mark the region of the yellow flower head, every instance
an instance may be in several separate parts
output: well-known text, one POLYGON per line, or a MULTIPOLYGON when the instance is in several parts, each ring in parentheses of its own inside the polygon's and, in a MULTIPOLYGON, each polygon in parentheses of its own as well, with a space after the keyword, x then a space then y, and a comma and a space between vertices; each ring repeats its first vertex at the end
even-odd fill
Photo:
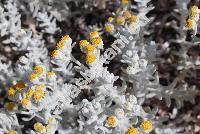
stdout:
POLYGON ((86 62, 88 65, 94 63, 92 62, 96 61, 96 56, 93 54, 87 54, 86 57, 86 62))
POLYGON ((107 123, 109 127, 116 127, 118 123, 118 120, 116 116, 109 116, 107 119, 106 123, 107 123))
POLYGON ((71 40, 69 39, 71 39, 69 35, 64 35, 63 37, 62 35, 61 41, 71 40))
POLYGON ((32 97, 35 91, 33 88, 29 88, 27 92, 25 94, 26 98, 29 99, 32 97))
POLYGON ((35 93, 33 97, 36 103, 39 102, 44 98, 45 94, 43 94, 35 93))
POLYGON ((153 126, 152 121, 148 120, 145 120, 145 122, 144 120, 140 126, 141 129, 146 133, 148 133, 152 131, 153 130, 153 126))
POLYGON ((11 130, 6 134, 17 134, 17 132, 13 130, 11 130))
POLYGON ((96 37, 91 40, 91 41, 94 46, 100 46, 98 45, 102 44, 103 41, 102 40, 100 37, 96 37))
POLYGON ((86 40, 81 40, 79 43, 80 47, 84 47, 88 45, 90 43, 86 40))
POLYGON ((138 20, 138 16, 134 15, 133 14, 130 18, 130 22, 136 22, 138 20))
POLYGON ((62 36, 61 40, 56 44, 56 48, 59 49, 63 49, 64 45, 65 47, 65 42, 69 40, 70 40, 72 39, 68 36, 70 35, 64 35, 66 36, 62 36))
POLYGON ((36 73, 32 73, 31 75, 30 73, 29 79, 30 81, 34 81, 38 76, 36 73))
POLYGON ((99 33, 96 31, 92 31, 94 32, 90 32, 89 37, 90 35, 90 39, 94 38, 99 37, 99 33))
POLYGON ((25 83, 22 81, 20 81, 15 84, 15 88, 19 91, 22 91, 25 87, 25 83))
POLYGON ((108 22, 111 22, 109 23, 113 22, 114 18, 113 17, 109 17, 108 20, 108 22))
POLYGON ((30 100, 26 98, 23 98, 21 101, 22 106, 26 107, 30 105, 30 100))
POLYGON ((47 74, 48 77, 52 77, 56 75, 53 71, 49 71, 47 74))
POLYGON ((8 96, 10 97, 14 97, 14 96, 16 92, 17 91, 13 88, 15 87, 10 87, 8 90, 8 96))
POLYGON ((199 17, 199 13, 195 12, 191 12, 190 15, 191 18, 198 18, 199 17))
POLYGON ((117 26, 118 25, 124 25, 125 23, 125 18, 122 16, 118 16, 116 19, 117 26))
POLYGON ((54 58, 55 58, 59 55, 60 51, 59 50, 55 50, 51 53, 51 57, 54 58))
POLYGON ((41 74, 44 72, 44 68, 42 66, 36 65, 34 68, 36 74, 40 75, 41 74))
POLYGON ((126 20, 127 19, 131 18, 131 13, 129 11, 125 11, 123 12, 123 16, 126 20))
POLYGON ((121 0, 122 5, 127 5, 129 2, 129 0, 121 0))
POLYGON ((34 124, 34 128, 36 132, 43 133, 47 132, 46 131, 45 125, 44 127, 41 123, 38 122, 34 124))
POLYGON ((9 102, 5 104, 5 108, 9 111, 11 111, 15 109, 16 105, 14 102, 9 102))
POLYGON ((137 128, 131 127, 127 129, 129 130, 126 131, 126 134, 138 134, 138 132, 137 128))
POLYGON ((197 12, 198 10, 198 6, 194 5, 195 6, 192 6, 190 10, 193 12, 197 12))
POLYGON ((64 46, 65 45, 64 42, 59 41, 56 45, 56 49, 62 49, 64 46))
POLYGON ((43 85, 36 85, 35 90, 33 97, 35 101, 35 102, 39 102, 43 99, 45 95, 45 90, 44 92, 45 86, 43 85))
POLYGON ((86 51, 87 53, 91 53, 94 52, 95 48, 93 45, 87 45, 86 47, 86 51))
POLYGON ((195 21, 192 19, 188 19, 186 25, 187 28, 192 29, 193 29, 194 25, 195 25, 195 21))
POLYGON ((35 88, 36 91, 43 91, 45 89, 45 85, 36 85, 35 88))
POLYGON ((111 24, 106 24, 105 27, 105 31, 109 33, 112 33, 114 30, 114 26, 111 24))

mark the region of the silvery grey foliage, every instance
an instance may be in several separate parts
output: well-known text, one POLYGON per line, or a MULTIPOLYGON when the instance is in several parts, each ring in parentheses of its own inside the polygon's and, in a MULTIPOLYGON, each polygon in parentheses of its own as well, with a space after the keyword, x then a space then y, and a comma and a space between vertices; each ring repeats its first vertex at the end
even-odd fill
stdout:
MULTIPOLYGON (((49 0, 30 0, 26 1, 22 0, 9 0, 4 2, 0 2, 0 32, 1 46, 5 45, 10 46, 12 53, 21 53, 15 60, 8 60, 9 58, 0 53, 0 93, 5 93, 0 106, 1 110, 0 115, 0 133, 17 134, 27 133, 28 134, 53 134, 57 133, 66 134, 129 134, 147 133, 168 134, 179 133, 183 128, 167 128, 163 122, 170 118, 173 119, 178 115, 178 108, 182 107, 185 100, 194 103, 195 97, 198 93, 195 86, 189 85, 182 80, 182 76, 178 76, 172 83, 166 86, 161 85, 157 68, 154 62, 161 60, 156 56, 161 54, 157 47, 157 42, 146 40, 143 35, 148 31, 144 30, 153 19, 146 16, 154 7, 148 3, 152 0, 134 0, 138 5, 132 5, 131 1, 125 0, 117 1, 120 6, 109 21, 105 26, 105 30, 110 33, 116 40, 105 50, 104 32, 91 31, 86 40, 81 40, 79 44, 81 53, 78 61, 75 57, 74 49, 79 49, 78 44, 68 35, 63 35, 56 45, 55 38, 56 33, 62 31, 57 24, 63 22, 69 22, 71 18, 86 11, 92 12, 94 8, 104 9, 106 4, 110 2, 106 0, 76 0, 78 1, 66 0, 57 1, 49 0), (173 98, 176 102, 176 108, 170 113, 170 117, 166 118, 158 114, 159 109, 154 104, 151 108, 146 102, 156 98, 160 100, 164 99, 167 106, 171 106, 173 98), (109 67, 112 61, 119 63, 120 74, 117 74, 109 67), (76 6, 81 6, 80 11, 74 10, 70 7, 72 3, 76 6), (138 10, 138 13, 130 11, 130 10, 138 10), (86 57, 84 62, 81 57, 86 57), (127 66, 121 67, 122 64, 127 66)), ((188 75, 185 71, 189 65, 195 68, 199 65, 198 57, 197 60, 187 56, 188 46, 193 46, 198 45, 198 37, 194 37, 193 42, 185 41, 183 34, 183 39, 175 41, 183 43, 183 47, 179 53, 173 52, 178 55, 183 59, 177 68, 185 73, 182 75, 188 75)), ((103 30, 102 25, 97 24, 86 28, 87 30, 96 28, 103 30)), ((186 7, 187 1, 184 1, 180 6, 182 10, 187 11, 186 7)), ((198 33, 194 28, 194 35, 198 33)))
MULTIPOLYGON (((174 99, 178 108, 182 107, 184 101, 190 101, 191 103, 195 103, 195 96, 199 93, 194 86, 189 86, 186 84, 177 84, 182 80, 178 76, 170 85, 166 86, 162 86, 159 81, 159 77, 155 67, 151 62, 158 60, 155 54, 160 54, 160 52, 156 52, 156 43, 152 42, 149 44, 145 44, 143 36, 144 32, 142 28, 148 23, 141 24, 143 23, 133 23, 133 25, 125 22, 125 26, 117 26, 114 22, 105 24, 113 29, 112 31, 106 30, 112 33, 113 36, 120 40, 118 42, 120 48, 123 48, 122 53, 121 62, 128 64, 128 67, 122 69, 123 72, 127 74, 122 79, 132 84, 129 89, 135 96, 139 98, 139 102, 142 103, 148 98, 156 97, 159 99, 165 99, 167 106, 171 106, 171 99, 174 99), (137 36, 131 41, 131 36, 135 37, 135 33, 137 36), (142 33, 140 34, 137 35, 137 33, 142 33)), ((177 56, 178 55, 183 57, 181 61, 182 63, 182 68, 188 65, 188 67, 196 68, 198 63, 198 57, 195 62, 195 59, 187 58, 189 56, 187 55, 189 48, 193 47, 192 46, 192 42, 182 41, 182 47, 181 51, 177 52, 177 56), (186 62, 186 58, 188 59, 186 62), (186 44, 189 43, 190 45, 186 44)), ((143 8, 146 10, 139 10, 138 17, 140 21, 140 11, 143 16, 149 11, 148 8, 143 8)), ((167 133, 167 131, 171 132, 176 133, 175 130, 168 129, 161 131, 157 131, 157 133, 167 133)), ((139 5, 146 7, 147 2, 142 3, 140 0, 136 2, 141 2, 139 5)), ((183 1, 178 3, 183 3, 182 8, 187 5, 183 1)), ((180 29, 184 29, 184 21, 183 21, 180 29)), ((185 15, 181 16, 184 18, 187 12, 181 12, 185 15)), ((149 22, 148 17, 147 20, 144 19, 143 22, 149 22)), ((182 30, 181 34, 186 31, 182 30)), ((124 9, 125 12, 128 9, 124 9)), ((180 40, 174 40, 178 42, 180 40)), ((197 45, 199 43, 193 43, 197 45)), ((186 36, 182 37, 185 38, 186 36)), ((187 9, 182 9, 185 10, 187 9)))
POLYGON ((20 127, 16 114, 12 113, 8 113, 7 111, 3 110, 2 110, 0 114, 0 125, 1 123, 0 128, 1 126, 0 131, 2 133, 8 133, 10 129, 13 129, 14 128, 18 130, 19 132, 19 134, 21 134, 20 129, 21 128, 23 127, 21 125, 20 127))
MULTIPOLYGON (((0 25, 1 29, 1 37, 7 35, 9 36, 8 39, 5 40, 4 43, 15 43, 17 38, 20 36, 21 26, 21 19, 20 21, 21 16, 18 11, 17 5, 16 4, 14 0, 9 0, 11 1, 7 1, 5 5, 1 6, 0 7, 1 17, 1 21, 0 25)), ((19 45, 18 47, 20 47, 19 45)))
MULTIPOLYGON (((121 56, 121 62, 129 65, 126 69, 122 68, 122 71, 128 75, 128 77, 122 78, 124 80, 128 82, 132 83, 132 87, 130 89, 137 97, 141 98, 141 103, 143 103, 145 97, 148 98, 156 97, 159 99, 165 98, 167 104, 169 107, 171 103, 171 99, 175 99, 176 103, 179 108, 182 106, 184 99, 193 102, 194 100, 194 96, 199 92, 193 87, 188 88, 188 85, 179 85, 177 88, 177 81, 179 81, 179 78, 175 79, 171 84, 165 87, 165 86, 160 85, 158 73, 156 71, 155 65, 152 64, 152 62, 158 60, 156 55, 161 53, 156 51, 157 47, 155 42, 151 42, 148 44, 142 40, 144 40, 143 36, 144 32, 143 27, 151 21, 145 16, 151 9, 152 11, 153 7, 147 7, 147 3, 150 1, 137 1, 139 7, 138 19, 134 25, 134 30, 131 23, 125 22, 125 26, 119 26, 115 23, 113 24, 114 28, 112 35, 117 38, 116 42, 120 45, 117 46, 124 49, 120 50, 121 56)), ((178 66, 179 69, 184 68, 184 66, 192 67, 198 63, 198 61, 190 60, 192 59, 186 61, 188 49, 193 46, 191 42, 183 41, 176 40, 177 42, 182 43, 182 49, 175 54, 183 57, 181 61, 179 61, 183 64, 178 66), (186 44, 189 43, 190 45, 186 44)), ((121 14, 127 10, 128 6, 118 13, 121 14)), ((199 43, 194 43, 194 46, 198 44, 199 43)), ((182 26, 183 24, 185 22, 182 22, 182 26)), ((184 7, 184 2, 183 5, 184 7)))
POLYGON ((165 129, 155 129, 155 132, 158 134, 181 134, 180 130, 181 132, 181 129, 173 129, 167 128, 165 129))
POLYGON ((6 1, 8 2, 4 5, 0 7, 1 13, 1 36, 8 35, 10 34, 14 36, 14 34, 18 33, 21 28, 21 21, 20 19, 21 15, 20 15, 16 6, 16 3, 12 0, 10 1, 6 1))
POLYGON ((47 13, 48 12, 39 12, 36 17, 38 22, 42 24, 39 24, 39 27, 44 28, 44 31, 41 32, 43 32, 51 34, 55 33, 58 29, 56 26, 56 21, 55 17, 54 19, 52 15, 48 16, 47 13))
MULTIPOLYGON (((135 23, 131 24, 126 23, 125 26, 115 26, 115 32, 112 34, 119 40, 117 40, 120 45, 123 46, 121 58, 121 62, 129 65, 126 69, 122 68, 122 71, 128 75, 124 79, 122 76, 122 79, 128 82, 132 83, 132 87, 128 90, 132 90, 131 92, 138 97, 141 98, 140 103, 144 102, 145 98, 151 98, 155 96, 156 96, 160 99, 162 99, 162 87, 159 83, 158 75, 157 75, 155 66, 150 62, 154 60, 155 60, 155 55, 147 53, 153 49, 156 50, 155 44, 156 43, 152 42, 148 45, 141 41, 142 35, 144 31, 143 28, 150 21, 146 16, 146 15, 149 11, 153 9, 153 7, 147 7, 147 3, 150 1, 143 1, 136 1, 140 4, 137 5, 141 8, 139 8, 139 12, 137 16, 136 25, 135 23)), ((127 10, 128 9, 123 9, 122 12, 127 10)))

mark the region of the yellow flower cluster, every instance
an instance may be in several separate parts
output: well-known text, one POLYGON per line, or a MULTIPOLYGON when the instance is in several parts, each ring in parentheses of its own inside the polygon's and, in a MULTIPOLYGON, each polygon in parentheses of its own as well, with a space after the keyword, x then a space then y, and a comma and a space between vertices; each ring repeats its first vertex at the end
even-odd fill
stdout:
POLYGON ((30 106, 31 102, 31 98, 33 98, 33 100, 37 103, 41 101, 45 96, 45 85, 36 85, 31 87, 24 93, 24 97, 25 96, 21 101, 21 105, 24 107, 26 107, 30 106))
POLYGON ((30 102, 30 100, 33 96, 33 98, 36 103, 41 101, 45 96, 45 85, 36 85, 34 86, 29 88, 25 94, 25 96, 21 101, 22 106, 26 107, 29 106, 30 102))
POLYGON ((105 31, 109 33, 113 33, 115 29, 114 30, 114 25, 112 24, 114 20, 114 18, 113 17, 109 17, 108 19, 108 23, 105 24, 105 31))
POLYGON ((79 43, 79 44, 81 48, 86 54, 86 63, 89 65, 95 62, 97 58, 97 57, 95 53, 97 47, 103 45, 103 42, 97 31, 94 31, 89 33, 90 42, 89 42, 86 40, 81 40, 79 43))
POLYGON ((51 52, 51 57, 54 58, 58 57, 58 56, 60 52, 59 50, 53 50, 52 54, 51 52))
POLYGON ((152 121, 148 120, 146 120, 142 122, 140 126, 141 129, 146 133, 148 133, 152 131, 153 129, 153 125, 152 121))
POLYGON ((35 131, 39 133, 48 134, 52 133, 51 132, 52 127, 53 128, 55 122, 55 118, 50 118, 48 119, 48 123, 45 127, 43 124, 38 122, 33 125, 35 126, 33 126, 35 131))
MULTIPOLYGON (((50 71, 48 73, 44 67, 40 65, 36 65, 33 70, 34 70, 33 73, 30 74, 29 79, 31 81, 38 79, 38 81, 40 81, 40 84, 38 84, 36 80, 35 84, 33 81, 34 86, 33 84, 29 85, 23 82, 24 81, 19 81, 14 85, 13 85, 9 88, 7 92, 9 99, 15 99, 19 97, 19 92, 21 97, 22 94, 22 98, 21 98, 19 103, 25 108, 27 108, 32 105, 30 104, 34 101, 36 103, 40 102, 45 97, 46 91, 46 87, 43 83, 42 85, 41 83, 44 79, 45 82, 47 77, 48 78, 56 76, 54 72, 50 71)), ((16 104, 13 102, 9 102, 5 104, 5 108, 9 111, 11 111, 15 109, 16 108, 16 104)))
POLYGON ((35 87, 35 91, 33 95, 33 97, 35 101, 36 102, 40 102, 45 96, 45 86, 43 85, 36 85, 35 87))
POLYGON ((46 131, 46 127, 41 124, 41 123, 38 122, 34 124, 34 128, 36 132, 41 133, 45 133, 46 131))
POLYGON ((189 17, 186 21, 186 26, 188 29, 192 29, 195 30, 196 28, 197 23, 199 19, 199 10, 198 6, 195 5, 190 8, 190 13, 189 17))
MULTIPOLYGON (((134 23, 138 20, 138 16, 134 15, 133 14, 130 18, 130 22, 134 23)), ((128 17, 128 19, 129 19, 129 18, 128 17)))
POLYGON ((87 54, 86 57, 86 63, 89 65, 93 63, 96 59, 96 56, 93 54, 87 54))
POLYGON ((186 27, 190 29, 194 29, 195 24, 196 24, 194 20, 189 18, 188 20, 187 18, 186 27))
POLYGON ((13 86, 9 88, 8 91, 8 96, 10 97, 14 97, 16 93, 16 91, 14 87, 13 86))
POLYGON ((108 22, 112 23, 114 19, 113 17, 109 17, 108 20, 108 22))
POLYGON ((26 107, 30 106, 30 102, 31 103, 29 99, 25 98, 24 97, 21 101, 21 105, 24 107, 26 107))
POLYGON ((121 0, 122 5, 127 5, 129 2, 129 0, 121 0))
POLYGON ((40 66, 41 65, 36 65, 34 68, 34 72, 30 74, 29 79, 31 81, 33 81, 39 78, 39 76, 45 73, 45 71, 44 67, 40 66))
POLYGON ((116 24, 119 25, 124 25, 125 23, 125 17, 123 16, 118 16, 116 19, 116 24))
POLYGON ((70 36, 68 35, 64 35, 64 37, 63 35, 61 39, 56 45, 56 49, 52 51, 54 52, 51 53, 51 57, 55 59, 56 58, 58 57, 61 52, 60 50, 67 48, 66 47, 66 42, 70 42, 71 40, 70 36))
MULTIPOLYGON (((153 129, 153 125, 152 121, 148 120, 145 120, 141 123, 139 131, 140 130, 141 130, 146 133, 148 133, 152 131, 153 129)), ((118 124, 118 118, 116 116, 112 115, 108 117, 107 116, 106 125, 108 125, 108 127, 116 127, 118 124)), ((130 126, 132 127, 130 127, 126 130, 126 134, 138 134, 138 129, 134 127, 130 126)))
POLYGON ((63 49, 64 48, 66 40, 67 41, 72 39, 68 36, 70 35, 64 35, 66 36, 62 36, 61 40, 56 44, 56 49, 63 49))
MULTIPOLYGON (((144 120, 141 124, 140 126, 140 130, 141 130, 146 133, 150 133, 153 129, 153 125, 152 121, 148 120, 144 120)), ((126 132, 126 134, 138 134, 138 129, 134 127, 129 127, 126 132)))
POLYGON ((57 75, 53 72, 53 71, 49 71, 47 74, 48 77, 52 77, 57 75))
POLYGON ((44 72, 44 68, 38 65, 37 64, 34 68, 35 73, 39 75, 43 73, 44 72))
POLYGON ((89 43, 87 40, 81 40, 79 43, 80 47, 85 47, 90 44, 89 43))
POLYGON ((31 88, 30 87, 26 93, 25 92, 25 97, 28 99, 30 99, 33 95, 35 91, 32 87, 31 88))
POLYGON ((114 25, 112 24, 107 23, 106 25, 105 23, 105 31, 109 33, 113 33, 114 31, 114 25))
POLYGON ((90 44, 85 47, 86 51, 87 54, 92 53, 94 52, 95 48, 93 45, 90 44))
POLYGON ((96 38, 91 38, 92 45, 97 46, 101 45, 103 42, 101 38, 99 37, 94 37, 96 38))
POLYGON ((128 128, 128 130, 126 132, 126 134, 138 134, 138 129, 133 127, 132 127, 128 128))
POLYGON ((118 120, 116 116, 110 116, 108 117, 106 122, 109 127, 116 127, 118 123, 118 120))
POLYGON ((125 11, 120 11, 122 12, 118 14, 123 14, 119 16, 114 17, 116 18, 110 17, 109 16, 108 21, 105 25, 105 31, 109 33, 113 33, 115 29, 115 26, 124 26, 126 23, 132 26, 134 25, 135 27, 135 25, 138 20, 138 16, 137 16, 132 13, 130 13, 132 12, 127 10, 125 11))
POLYGON ((124 11, 123 13, 123 17, 126 19, 130 19, 132 16, 131 12, 127 11, 124 11))
POLYGON ((16 134, 18 133, 14 130, 8 130, 10 131, 6 134, 16 134))
POLYGON ((26 87, 24 82, 22 81, 20 81, 16 83, 14 87, 15 87, 16 90, 21 91, 26 87))
POLYGON ((35 73, 31 73, 29 77, 30 82, 31 81, 33 81, 39 76, 35 73))
POLYGON ((195 5, 191 7, 190 10, 190 17, 194 19, 199 18, 199 10, 198 6, 195 5))
MULTIPOLYGON (((41 77, 42 79, 42 77, 39 76, 43 76, 48 75, 46 76, 51 77, 56 76, 54 72, 51 71, 46 73, 46 71, 44 67, 39 65, 36 65, 34 68, 34 72, 30 74, 29 79, 29 80, 33 82, 33 81, 38 79, 39 81, 41 77)), ((54 50, 57 51, 59 50, 54 50)), ((43 78, 45 78, 44 76, 43 78)))
POLYGON ((20 92, 25 89, 26 86, 24 82, 23 81, 18 81, 15 85, 11 86, 8 90, 8 92, 7 92, 9 97, 14 97, 18 91, 19 92, 20 92))
MULTIPOLYGON (((15 84, 16 85, 11 86, 8 90, 8 96, 12 98, 13 97, 15 97, 15 95, 18 95, 16 94, 22 92, 20 91, 25 91, 24 89, 26 88, 26 84, 22 81, 20 81, 15 84)), ((27 94, 26 92, 27 96, 26 94, 27 97, 23 98, 22 98, 20 102, 23 107, 28 107, 30 105, 30 101, 28 97, 29 95, 30 97, 31 92, 28 90, 27 94)), ((8 104, 7 102, 5 106, 7 110, 11 111, 15 109, 16 105, 14 102, 9 102, 8 104)), ((42 70, 36 70, 40 72, 42 70)))
MULTIPOLYGON (((30 106, 31 102, 31 99, 33 99, 35 103, 37 103, 41 101, 45 96, 45 87, 46 89, 45 85, 39 84, 40 85, 36 84, 26 89, 23 95, 23 98, 21 100, 21 104, 23 107, 27 107, 30 106)), ((46 78, 46 77, 41 77, 39 76, 43 74, 45 76, 47 75, 48 78, 56 76, 55 75, 55 73, 51 71, 47 72, 45 71, 47 70, 43 69, 45 68, 39 65, 36 65, 34 68, 34 72, 30 74, 29 79, 31 81, 32 81, 37 78, 39 80, 46 78)), ((15 90, 13 87, 11 87, 8 92, 9 96, 14 96, 16 91, 15 90)), ((20 89, 25 86, 22 86, 22 83, 18 83, 17 88, 20 89)))
POLYGON ((90 32, 89 35, 90 39, 92 39, 98 37, 99 37, 99 33, 96 31, 92 31, 94 32, 90 32))
POLYGON ((16 107, 16 104, 13 102, 8 102, 5 104, 5 108, 9 111, 13 111, 16 107))

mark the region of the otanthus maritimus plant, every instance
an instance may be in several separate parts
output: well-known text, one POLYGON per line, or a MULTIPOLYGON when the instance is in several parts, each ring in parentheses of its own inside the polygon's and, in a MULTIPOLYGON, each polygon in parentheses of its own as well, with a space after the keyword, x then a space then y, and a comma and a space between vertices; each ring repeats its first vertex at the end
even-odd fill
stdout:
MULTIPOLYGON (((191 4, 188 12, 179 12, 183 19, 180 23, 181 39, 174 42, 182 43, 181 51, 176 52, 173 50, 165 49, 181 57, 176 64, 172 62, 171 64, 180 72, 180 75, 173 74, 173 80, 166 84, 163 84, 157 63, 162 64, 162 47, 158 46, 158 42, 154 40, 151 27, 156 16, 150 17, 154 8, 154 1, 148 0, 77 0, 79 1, 67 0, 56 1, 52 0, 9 0, 0 2, 0 118, 0 134, 79 134, 146 134, 155 133, 159 134, 176 133, 186 133, 183 127, 177 126, 169 127, 168 123, 173 122, 177 116, 180 120, 178 108, 182 108, 185 102, 188 101, 195 103, 195 97, 199 93, 196 87, 185 81, 186 76, 196 77, 191 68, 198 69, 198 59, 191 58, 188 53, 190 47, 194 46, 198 46, 199 29, 198 25, 199 21, 199 8, 197 4, 191 4), (191 38, 185 35, 191 32, 191 38)), ((188 2, 184 0, 184 2, 178 4, 182 10, 186 11, 188 2)))

